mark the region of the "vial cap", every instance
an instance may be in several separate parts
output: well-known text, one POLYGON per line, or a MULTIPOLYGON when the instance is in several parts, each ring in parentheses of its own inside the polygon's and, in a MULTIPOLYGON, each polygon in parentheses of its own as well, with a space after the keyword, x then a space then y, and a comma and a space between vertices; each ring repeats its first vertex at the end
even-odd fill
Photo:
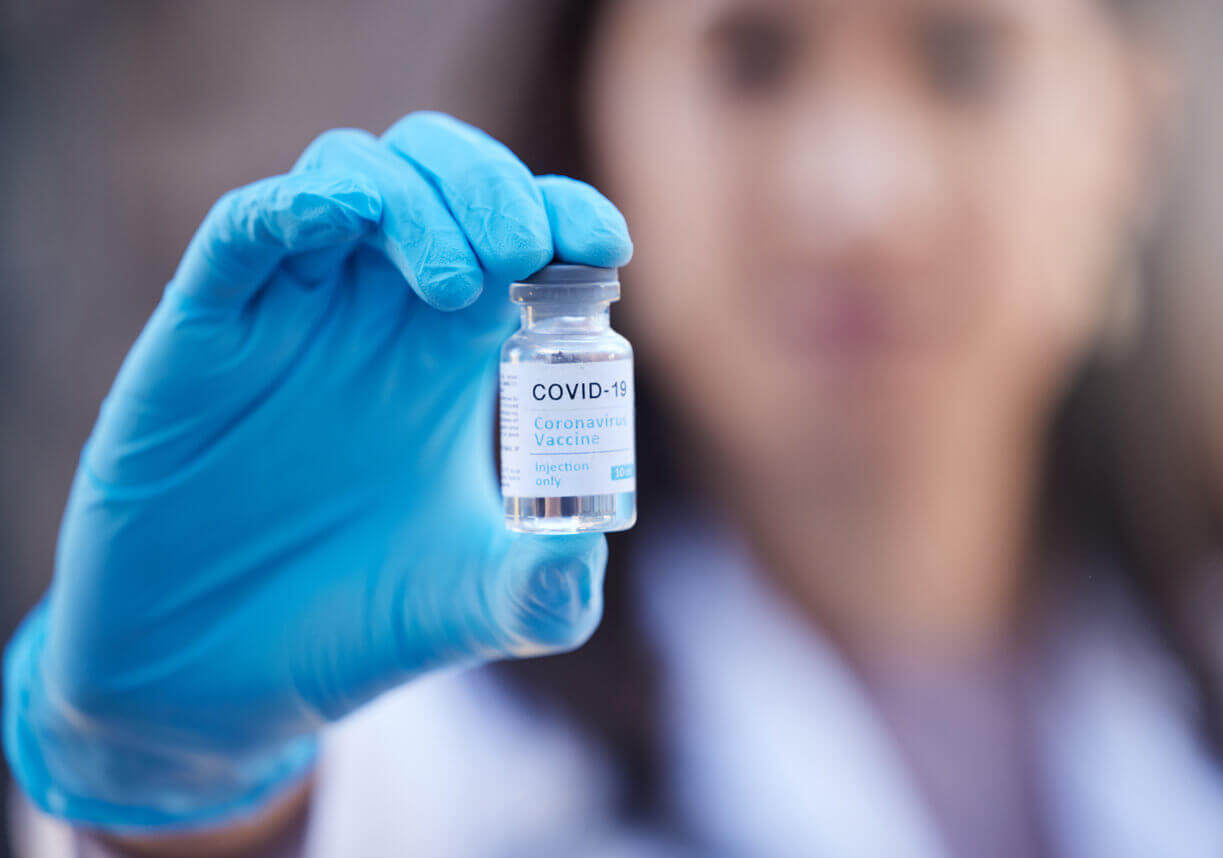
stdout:
POLYGON ((617 268, 592 266, 567 263, 551 263, 523 280, 512 283, 509 290, 511 300, 518 303, 555 302, 582 302, 615 301, 620 299, 620 285, 617 268))

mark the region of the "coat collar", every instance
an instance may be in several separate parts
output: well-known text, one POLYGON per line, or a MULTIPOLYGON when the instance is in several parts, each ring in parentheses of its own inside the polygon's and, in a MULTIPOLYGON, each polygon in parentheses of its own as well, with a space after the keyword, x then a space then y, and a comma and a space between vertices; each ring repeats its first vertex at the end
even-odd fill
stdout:
MULTIPOLYGON (((666 728, 677 808, 697 836, 723 852, 740 855, 827 855, 842 858, 951 858, 890 734, 838 651, 760 575, 746 546, 728 529, 703 520, 674 524, 660 540, 648 540, 642 558, 642 610, 668 676, 666 728)), ((1208 758, 1190 728, 1173 672, 1121 598, 1074 605, 1056 631, 1054 670, 1038 690, 1038 765, 1055 854, 1069 858, 1217 858, 1223 854, 1223 772, 1208 758)))

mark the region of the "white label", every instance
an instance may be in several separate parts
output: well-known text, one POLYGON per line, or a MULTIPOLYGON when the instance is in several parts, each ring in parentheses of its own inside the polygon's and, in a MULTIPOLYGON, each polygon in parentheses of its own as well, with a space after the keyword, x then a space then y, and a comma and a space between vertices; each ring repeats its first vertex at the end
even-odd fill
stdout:
POLYGON ((635 490, 634 390, 631 358, 608 361, 549 363, 542 362, 504 363, 500 364, 500 438, 502 491, 504 497, 566 497, 611 494, 635 490))

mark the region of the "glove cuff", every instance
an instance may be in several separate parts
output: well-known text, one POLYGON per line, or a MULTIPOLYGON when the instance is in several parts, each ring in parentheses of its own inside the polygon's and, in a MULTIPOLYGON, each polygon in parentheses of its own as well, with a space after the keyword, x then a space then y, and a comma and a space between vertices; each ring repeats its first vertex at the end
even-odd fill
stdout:
POLYGON ((23 622, 5 652, 3 734, 5 752, 18 785, 39 809, 77 825, 130 833, 187 830, 227 824, 255 815, 269 802, 298 784, 309 774, 318 752, 314 735, 294 739, 278 746, 224 755, 181 747, 159 746, 144 736, 114 733, 52 698, 41 672, 41 656, 46 637, 46 605, 41 603, 23 622))

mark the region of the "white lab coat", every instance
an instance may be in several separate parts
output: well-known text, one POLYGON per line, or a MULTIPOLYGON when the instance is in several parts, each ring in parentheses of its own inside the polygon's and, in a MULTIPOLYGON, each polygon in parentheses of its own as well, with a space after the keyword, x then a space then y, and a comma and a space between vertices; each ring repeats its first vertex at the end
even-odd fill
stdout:
MULTIPOLYGON (((838 653, 764 582, 741 544, 708 523, 688 522, 666 529, 667 539, 643 551, 641 605, 668 679, 663 727, 682 820, 702 838, 696 850, 688 851, 648 832, 626 830, 613 816, 611 764, 560 719, 525 708, 479 671, 431 676, 384 697, 328 731, 303 858, 366 856, 673 858, 680 856, 834 856, 838 858, 947 858, 948 852, 891 738, 838 653)), ((1223 854, 1223 773, 1211 762, 1185 717, 1185 689, 1123 599, 1113 592, 1073 618, 1039 707, 1039 773, 1055 854, 1068 858, 1221 858, 1223 854)), ((26 809, 20 814, 31 855, 47 858, 73 855, 64 828, 26 809)))

